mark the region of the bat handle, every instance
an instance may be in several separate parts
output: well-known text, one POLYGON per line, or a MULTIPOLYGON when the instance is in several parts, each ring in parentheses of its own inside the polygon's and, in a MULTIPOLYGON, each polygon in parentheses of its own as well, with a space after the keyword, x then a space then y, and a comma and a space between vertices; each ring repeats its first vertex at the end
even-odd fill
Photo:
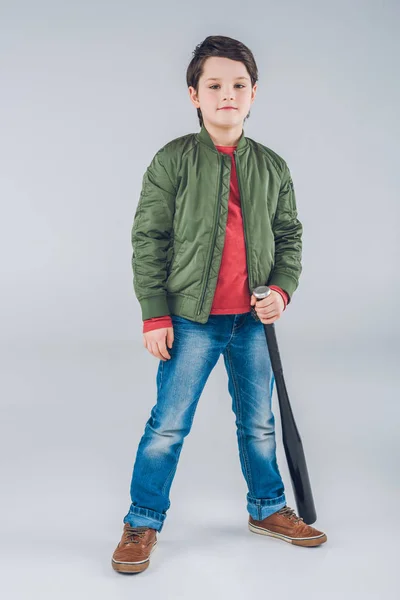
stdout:
MULTIPOLYGON (((271 363, 274 373, 275 374, 283 372, 283 370, 278 347, 275 330, 274 323, 269 324, 264 324, 264 327, 268 345, 271 363)), ((267 286, 258 286, 253 290, 253 294, 256 298, 256 301, 261 300, 271 294, 271 289, 267 286)), ((260 321, 254 306, 252 306, 251 309, 252 315, 255 319, 260 321)))

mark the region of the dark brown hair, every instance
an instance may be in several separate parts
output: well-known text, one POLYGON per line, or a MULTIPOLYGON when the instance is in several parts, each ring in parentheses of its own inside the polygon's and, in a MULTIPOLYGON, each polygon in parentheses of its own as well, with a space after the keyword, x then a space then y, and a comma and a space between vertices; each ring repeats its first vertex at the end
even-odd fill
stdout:
MULTIPOLYGON (((252 86, 258 81, 258 69, 253 54, 249 48, 239 41, 229 37, 223 36, 208 36, 204 41, 197 45, 193 53, 193 57, 187 69, 186 75, 187 87, 192 86, 198 94, 199 79, 203 73, 203 66, 206 59, 213 56, 224 57, 244 63, 250 77, 252 86)), ((197 112, 201 128, 203 122, 201 109, 197 107, 197 112)), ((250 116, 250 109, 249 111, 244 120, 250 116)))

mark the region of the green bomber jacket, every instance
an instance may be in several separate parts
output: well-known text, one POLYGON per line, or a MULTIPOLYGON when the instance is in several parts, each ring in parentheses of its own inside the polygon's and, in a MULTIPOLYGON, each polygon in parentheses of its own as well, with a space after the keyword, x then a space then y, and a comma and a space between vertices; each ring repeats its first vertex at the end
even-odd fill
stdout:
MULTIPOLYGON (((231 168, 231 157, 217 150, 204 124, 199 133, 190 133, 167 142, 154 156, 143 177, 142 187, 131 230, 133 281, 135 294, 140 304, 143 320, 164 315, 175 314, 200 323, 207 323, 216 287, 223 249, 227 218, 231 168)), ((234 153, 241 202, 250 294, 257 286, 273 284, 282 288, 289 295, 288 304, 298 285, 302 267, 302 224, 298 219, 295 193, 290 172, 285 160, 269 148, 244 135, 243 128, 234 153)))

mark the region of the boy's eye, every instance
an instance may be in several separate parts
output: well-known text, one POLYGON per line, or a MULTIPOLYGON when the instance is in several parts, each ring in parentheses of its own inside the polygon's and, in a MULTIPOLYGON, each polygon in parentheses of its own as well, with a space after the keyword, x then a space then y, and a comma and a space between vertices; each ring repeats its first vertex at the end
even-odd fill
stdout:
MULTIPOLYGON (((219 84, 215 84, 211 86, 210 85, 210 89, 214 89, 217 86, 219 86, 219 84)), ((236 86, 245 87, 245 85, 241 84, 235 84, 236 86)))

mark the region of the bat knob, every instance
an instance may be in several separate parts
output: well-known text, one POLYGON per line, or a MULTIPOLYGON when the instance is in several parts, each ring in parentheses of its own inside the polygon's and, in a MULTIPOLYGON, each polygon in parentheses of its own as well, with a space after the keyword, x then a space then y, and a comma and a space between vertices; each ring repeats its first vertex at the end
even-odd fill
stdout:
POLYGON ((268 286, 262 285, 264 286, 259 286, 253 289, 253 294, 256 298, 258 300, 262 299, 266 297, 271 294, 271 290, 268 286))
MULTIPOLYGON (((264 285, 254 288, 252 294, 256 297, 256 301, 260 300, 266 297, 271 294, 271 289, 267 286, 264 285)), ((256 319, 255 320, 261 321, 260 320, 254 307, 253 305, 251 308, 251 312, 252 316, 256 319)))

